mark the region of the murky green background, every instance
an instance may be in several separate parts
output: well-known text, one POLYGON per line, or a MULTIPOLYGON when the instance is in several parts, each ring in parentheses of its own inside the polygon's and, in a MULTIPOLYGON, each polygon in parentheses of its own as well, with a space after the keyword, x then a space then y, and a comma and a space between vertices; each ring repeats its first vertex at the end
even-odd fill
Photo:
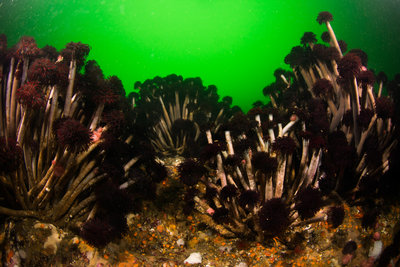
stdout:
POLYGON ((235 103, 247 110, 255 100, 267 100, 262 94, 262 88, 273 81, 273 71, 279 67, 287 67, 282 61, 293 46, 298 45, 304 31, 312 31, 319 36, 326 29, 315 21, 319 11, 330 11, 334 17, 332 24, 338 38, 345 40, 350 48, 361 48, 368 53, 370 60, 369 66, 378 71, 385 70, 390 78, 399 71, 400 25, 400 0, 303 0, 155 0, 0 0, 0 32, 6 33, 10 44, 16 43, 21 35, 29 35, 35 37, 40 47, 49 44, 61 49, 70 41, 88 43, 92 48, 89 59, 97 59, 106 75, 118 75, 123 82, 127 92, 133 91, 133 82, 174 73, 189 77, 201 77, 206 85, 215 84, 218 88, 220 96, 231 95, 235 103))

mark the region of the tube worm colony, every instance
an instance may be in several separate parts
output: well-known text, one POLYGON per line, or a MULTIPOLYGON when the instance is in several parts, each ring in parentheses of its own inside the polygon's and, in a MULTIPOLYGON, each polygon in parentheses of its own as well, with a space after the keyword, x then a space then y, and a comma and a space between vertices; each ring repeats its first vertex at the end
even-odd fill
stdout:
POLYGON ((189 78, 183 79, 182 76, 172 75, 162 78, 157 76, 142 83, 137 82, 134 87, 140 91, 134 96, 135 113, 136 111, 138 124, 146 124, 144 127, 147 134, 154 149, 165 156, 182 155, 189 155, 195 153, 200 141, 199 138, 201 134, 205 129, 209 129, 213 132, 217 131, 222 122, 226 121, 232 113, 230 106, 233 100, 229 97, 223 98, 222 102, 218 102, 219 97, 217 93, 217 88, 213 85, 205 87, 200 78, 189 78))
MULTIPOLYGON (((90 47, 81 43, 70 43, 59 53, 51 45, 38 49, 33 38, 23 36, 17 45, 8 50, 6 36, 0 35, 0 81, 1 85, 0 114, 0 188, 4 197, 0 199, 0 213, 11 216, 27 216, 78 229, 81 235, 95 246, 103 246, 127 229, 124 215, 135 207, 139 199, 154 196, 154 183, 161 181, 167 174, 164 166, 154 159, 154 152, 163 157, 180 155, 187 158, 178 166, 179 175, 186 188, 185 210, 196 209, 203 220, 224 235, 251 238, 261 241, 277 236, 285 240, 288 229, 318 221, 326 221, 333 227, 339 227, 345 216, 343 204, 369 199, 373 203, 378 193, 389 189, 388 176, 395 176, 397 114, 392 101, 398 101, 399 77, 389 83, 383 72, 376 76, 367 67, 369 57, 360 49, 347 50, 345 42, 337 39, 329 22, 334 19, 329 12, 321 12, 316 21, 327 26, 327 30, 320 38, 330 46, 317 43, 316 35, 308 31, 284 59, 293 71, 278 69, 274 72, 276 81, 264 88, 263 92, 271 101, 266 107, 259 100, 246 115, 236 106, 231 108, 232 99, 226 96, 220 102, 215 85, 204 86, 200 78, 183 78, 179 76, 156 77, 134 85, 140 91, 131 93, 127 99, 121 81, 115 76, 106 78, 95 61, 84 62, 90 47), (382 96, 383 84, 387 85, 389 96, 382 96)), ((373 223, 376 211, 372 210, 363 223, 367 227, 373 223)))
POLYGON ((353 202, 376 196, 377 186, 391 167, 390 159, 397 144, 395 132, 393 99, 381 95, 382 89, 374 90, 375 76, 367 67, 367 56, 361 49, 353 49, 343 55, 329 22, 333 19, 329 12, 321 12, 316 20, 321 24, 325 23, 328 28, 328 34, 324 34, 324 40, 333 43, 329 47, 318 43, 314 34, 307 32, 301 39, 302 46, 295 46, 284 60, 292 67, 293 73, 280 69, 274 72, 277 81, 264 88, 263 93, 271 99, 270 106, 255 107, 246 114, 236 114, 214 134, 207 132, 208 145, 203 148, 203 158, 186 160, 179 167, 180 174, 188 189, 186 198, 202 215, 205 221, 224 235, 253 237, 260 241, 273 236, 284 237, 285 232, 297 226, 319 221, 327 221, 334 227, 340 225, 344 218, 343 201, 353 202))
MULTIPOLYGON (((68 43, 60 53, 50 46, 39 49, 32 37, 22 37, 17 45, 7 51, 6 36, 1 37, 1 62, 2 72, 1 81, 0 115, 0 186, 2 194, 0 213, 11 216, 24 216, 33 217, 59 225, 79 228, 84 223, 81 234, 89 239, 100 233, 90 236, 87 224, 96 225, 95 229, 109 229, 103 236, 104 240, 93 240, 97 244, 104 244, 120 233, 125 221, 124 214, 129 211, 134 201, 129 192, 129 186, 138 179, 132 176, 133 167, 140 157, 130 144, 132 140, 124 114, 128 114, 130 110, 121 81, 115 76, 104 78, 101 70, 95 61, 84 62, 89 52, 89 46, 81 43, 68 43), (83 74, 79 71, 84 67, 83 74), (114 234, 109 233, 111 228, 114 234)), ((156 162, 152 162, 153 166, 158 166, 156 162)))

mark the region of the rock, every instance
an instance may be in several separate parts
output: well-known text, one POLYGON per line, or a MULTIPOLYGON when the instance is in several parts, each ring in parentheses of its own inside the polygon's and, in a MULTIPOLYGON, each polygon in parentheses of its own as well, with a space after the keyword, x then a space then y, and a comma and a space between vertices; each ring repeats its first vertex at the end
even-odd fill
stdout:
POLYGON ((238 264, 234 266, 236 267, 248 267, 247 263, 245 262, 241 262, 238 264))
POLYGON ((26 259, 26 255, 27 257, 25 250, 20 249, 18 252, 19 255, 21 259, 26 259))
POLYGON ((232 248, 231 246, 220 246, 218 249, 222 252, 229 252, 227 253, 231 252, 232 248))
POLYGON ((381 240, 376 240, 378 241, 374 241, 374 242, 371 248, 370 248, 368 256, 371 257, 373 257, 375 259, 379 258, 380 254, 381 255, 383 248, 383 244, 381 240))
POLYGON ((194 252, 193 254, 192 252, 188 258, 184 260, 184 264, 200 264, 202 262, 202 258, 200 253, 198 252, 194 252))
POLYGON ((208 241, 209 239, 209 235, 206 233, 202 231, 198 231, 198 233, 197 233, 199 241, 208 241))
POLYGON ((50 229, 51 233, 51 235, 47 237, 47 239, 44 244, 44 249, 48 251, 52 254, 56 254, 58 248, 58 244, 60 243, 64 236, 64 234, 62 230, 61 229, 59 234, 59 232, 55 226, 51 224, 37 223, 34 226, 35 229, 50 229))
POLYGON ((181 238, 176 241, 176 242, 178 246, 184 246, 185 244, 185 243, 184 239, 181 238))

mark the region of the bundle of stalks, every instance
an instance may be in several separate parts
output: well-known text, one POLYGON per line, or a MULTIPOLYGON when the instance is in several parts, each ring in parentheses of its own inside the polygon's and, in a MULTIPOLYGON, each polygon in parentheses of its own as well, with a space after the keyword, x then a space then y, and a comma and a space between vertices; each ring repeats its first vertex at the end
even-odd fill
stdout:
MULTIPOLYGON (((296 224, 302 219, 310 219, 315 220, 314 215, 320 220, 326 220, 328 215, 323 212, 317 213, 327 200, 316 187, 318 183, 318 165, 320 164, 321 148, 309 149, 309 141, 304 139, 300 144, 294 127, 297 123, 301 123, 296 115, 284 126, 280 123, 268 129, 269 136, 264 138, 259 114, 255 117, 258 123, 256 127, 252 129, 256 137, 252 140, 248 139, 247 134, 243 132, 238 138, 233 139, 229 130, 225 132, 225 138, 226 148, 220 148, 214 155, 203 161, 208 172, 199 177, 196 187, 199 188, 198 194, 193 197, 196 209, 224 228, 219 232, 229 235, 255 237, 259 242, 270 236, 280 236, 292 225, 296 224), (295 160, 300 160, 300 164, 295 160)), ((212 138, 212 134, 208 130, 207 135, 209 143, 207 150, 216 144, 212 138)), ((184 177, 187 172, 181 172, 184 177)), ((272 115, 268 118, 273 121, 272 115)), ((188 163, 184 162, 182 168, 188 163)), ((273 125, 269 120, 268 125, 273 125)), ((191 176, 196 171, 192 170, 191 176)))
MULTIPOLYGON (((128 145, 132 138, 123 139, 122 135, 117 130, 115 119, 102 119, 103 110, 107 107, 109 114, 113 111, 122 113, 118 108, 123 99, 120 91, 115 90, 119 81, 115 76, 106 80, 100 77, 96 92, 90 92, 96 98, 90 101, 82 85, 77 90, 79 71, 82 67, 89 52, 89 46, 81 43, 68 43, 55 62, 54 57, 48 57, 47 50, 39 50, 33 38, 24 36, 15 47, 9 50, 8 59, 3 69, 5 74, 1 84, 0 113, 0 186, 2 194, 0 213, 10 216, 27 216, 54 223, 60 226, 71 226, 85 221, 96 214, 96 195, 94 191, 95 186, 106 179, 111 179, 112 172, 103 167, 109 151, 117 140, 128 145)), ((126 157, 118 162, 123 168, 126 180, 129 171, 138 159, 126 157)), ((116 183, 124 183, 124 178, 116 183)))
MULTIPOLYGON (((377 77, 378 85, 375 89, 375 74, 367 68, 368 59, 367 54, 360 49, 352 49, 343 56, 330 23, 334 17, 328 12, 321 12, 318 16, 317 20, 320 24, 325 23, 329 33, 332 47, 327 47, 321 44, 316 44, 316 38, 311 38, 310 32, 305 34, 300 42, 304 45, 294 47, 284 61, 292 66, 294 79, 292 83, 287 86, 286 94, 291 95, 290 102, 279 101, 279 106, 282 110, 294 107, 305 108, 310 99, 320 100, 325 107, 321 107, 322 115, 318 118, 310 118, 314 120, 320 120, 324 115, 329 124, 328 131, 322 137, 328 142, 328 136, 338 132, 345 135, 345 144, 355 149, 357 160, 356 171, 358 178, 353 181, 358 184, 364 175, 380 176, 387 171, 390 153, 396 145, 397 141, 394 135, 395 126, 393 122, 394 110, 393 99, 382 96, 382 86, 387 77, 381 72, 377 77), (368 167, 366 161, 368 157, 371 161, 375 154, 378 166, 368 167), (306 91, 309 98, 304 98, 306 91), (377 144, 372 147, 372 143, 377 144)), ((320 132, 314 131, 314 135, 322 136, 320 132)))
POLYGON ((200 78, 190 78, 184 79, 180 76, 174 75, 170 75, 164 78, 156 77, 143 83, 137 83, 135 88, 139 89, 139 93, 135 102, 135 111, 140 114, 143 114, 138 116, 148 121, 150 141, 155 151, 165 156, 170 155, 183 155, 192 153, 199 141, 201 131, 205 128, 210 129, 214 132, 217 131, 220 125, 229 115, 231 102, 218 102, 219 97, 215 86, 204 87, 200 78))
MULTIPOLYGON (((373 181, 375 185, 389 169, 389 158, 397 143, 393 121, 394 107, 391 99, 387 97, 377 97, 374 88, 374 76, 367 68, 365 59, 361 60, 358 52, 352 51, 342 56, 330 23, 332 17, 325 12, 319 15, 318 21, 325 22, 333 41, 332 48, 314 44, 316 37, 308 32, 302 39, 303 47, 296 46, 284 60, 293 67, 293 75, 278 70, 275 76, 277 80, 274 84, 264 89, 264 94, 270 96, 273 108, 253 109, 248 114, 256 125, 251 127, 252 131, 244 130, 244 123, 231 129, 225 128, 225 140, 218 136, 218 144, 224 143, 227 145, 217 147, 211 132, 207 132, 209 145, 204 150, 213 151, 206 160, 202 159, 197 162, 204 165, 208 171, 198 175, 197 183, 186 184, 190 188, 196 187, 198 191, 190 198, 195 204, 195 208, 206 217, 212 218, 222 232, 228 235, 243 236, 253 236, 260 240, 273 236, 280 236, 285 239, 284 234, 287 229, 313 222, 327 220, 336 227, 340 224, 336 217, 344 212, 337 212, 343 201, 353 201, 357 198, 365 197, 362 191, 373 181), (276 114, 286 114, 290 119, 277 118, 276 114), (279 93, 273 89, 279 88, 279 93)), ((369 197, 377 197, 377 187, 368 189, 369 197)), ((183 171, 180 176, 186 176, 189 171, 183 171)))

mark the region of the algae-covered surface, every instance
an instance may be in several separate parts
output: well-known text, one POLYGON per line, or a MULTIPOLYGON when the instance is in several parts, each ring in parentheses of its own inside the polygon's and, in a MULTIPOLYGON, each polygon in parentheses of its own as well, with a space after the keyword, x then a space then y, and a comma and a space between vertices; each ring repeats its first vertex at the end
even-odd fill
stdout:
POLYGON ((349 266, 366 266, 369 252, 374 241, 372 237, 378 231, 385 247, 390 243, 400 216, 400 206, 389 206, 381 212, 376 226, 369 229, 363 229, 360 224, 363 213, 361 207, 345 205, 346 216, 343 224, 334 229, 324 221, 290 229, 284 237, 276 238, 260 243, 253 240, 224 237, 208 219, 194 210, 189 215, 182 213, 183 197, 180 193, 179 183, 175 167, 171 167, 170 177, 159 186, 158 197, 155 201, 145 203, 142 212, 134 214, 129 214, 127 218, 129 229, 122 238, 102 248, 94 248, 71 231, 59 229, 53 225, 31 219, 15 220, 9 219, 2 225, 1 244, 1 257, 6 266, 183 266, 191 264, 184 262, 193 253, 199 253, 202 261, 192 266, 343 266, 343 248, 348 241, 356 241, 357 250, 352 254, 349 266))

